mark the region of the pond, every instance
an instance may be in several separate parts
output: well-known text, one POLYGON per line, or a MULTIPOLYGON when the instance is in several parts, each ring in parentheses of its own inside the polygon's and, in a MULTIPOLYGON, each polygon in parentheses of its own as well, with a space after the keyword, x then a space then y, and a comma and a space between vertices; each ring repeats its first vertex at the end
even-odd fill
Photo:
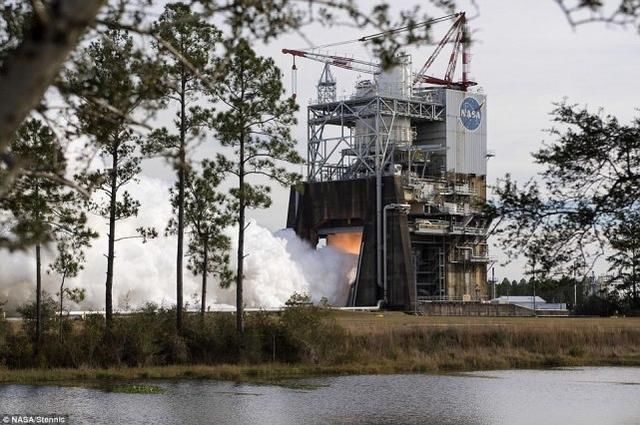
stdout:
POLYGON ((286 386, 191 380, 146 382, 162 389, 162 393, 134 394, 73 387, 14 385, 0 386, 0 414, 68 414, 70 424, 147 424, 151 423, 218 424, 496 424, 640 424, 640 368, 612 367, 591 367, 543 370, 486 371, 451 375, 374 375, 318 378, 295 381, 286 386))

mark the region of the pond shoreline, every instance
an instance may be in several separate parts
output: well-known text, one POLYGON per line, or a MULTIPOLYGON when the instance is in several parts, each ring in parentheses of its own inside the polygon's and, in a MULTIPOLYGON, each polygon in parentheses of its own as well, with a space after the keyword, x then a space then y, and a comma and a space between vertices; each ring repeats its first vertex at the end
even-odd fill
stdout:
POLYGON ((319 365, 274 363, 237 365, 226 364, 214 365, 176 365, 141 367, 130 367, 99 369, 95 368, 63 369, 0 369, 0 385, 20 384, 43 385, 74 385, 163 380, 212 380, 256 383, 277 384, 282 381, 330 376, 413 374, 448 374, 473 371, 521 369, 545 369, 561 367, 588 367, 607 366, 640 367, 640 356, 624 356, 612 358, 588 359, 565 356, 547 356, 531 355, 517 358, 497 358, 493 361, 478 362, 468 358, 463 362, 434 365, 434 362, 416 362, 412 364, 387 362, 364 364, 319 365))

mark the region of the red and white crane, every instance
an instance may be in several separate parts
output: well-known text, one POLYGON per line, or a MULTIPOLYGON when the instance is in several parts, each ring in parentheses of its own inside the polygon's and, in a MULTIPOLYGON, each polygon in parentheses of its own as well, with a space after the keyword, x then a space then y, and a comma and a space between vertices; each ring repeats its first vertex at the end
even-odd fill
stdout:
MULTIPOLYGON (((425 84, 441 85, 466 91, 469 87, 478 84, 469 80, 470 55, 468 51, 469 39, 467 29, 465 13, 460 12, 410 26, 396 29, 350 41, 331 44, 331 46, 356 42, 364 42, 393 33, 397 33, 408 30, 446 20, 454 19, 453 24, 419 71, 413 77, 413 87, 425 84), (440 78, 430 75, 429 71, 439 55, 443 51, 447 44, 452 44, 452 49, 444 76, 440 78), (462 56, 462 80, 454 81, 455 70, 460 56, 462 56)), ((316 61, 340 68, 368 74, 376 75, 383 72, 383 68, 380 63, 342 56, 330 55, 314 52, 315 48, 297 50, 293 49, 282 49, 282 53, 293 55, 293 77, 294 97, 295 93, 297 68, 295 62, 296 57, 308 59, 316 61)))

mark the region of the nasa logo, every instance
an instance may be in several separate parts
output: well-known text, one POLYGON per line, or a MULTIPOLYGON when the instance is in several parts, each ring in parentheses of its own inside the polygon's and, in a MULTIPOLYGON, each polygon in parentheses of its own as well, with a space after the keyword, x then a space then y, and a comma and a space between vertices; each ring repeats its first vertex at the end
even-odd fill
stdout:
POLYGON ((460 119, 463 125, 466 129, 470 131, 474 131, 480 126, 481 122, 481 106, 476 99, 469 97, 465 97, 461 103, 460 108, 460 119))

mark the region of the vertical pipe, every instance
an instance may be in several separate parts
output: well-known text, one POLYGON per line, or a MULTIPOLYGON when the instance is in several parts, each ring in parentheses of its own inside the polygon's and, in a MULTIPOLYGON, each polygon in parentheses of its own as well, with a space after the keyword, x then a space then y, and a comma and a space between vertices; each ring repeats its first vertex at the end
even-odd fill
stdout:
POLYGON ((375 160, 376 182, 376 227, 377 279, 378 288, 382 286, 382 237, 381 233, 382 221, 382 167, 379 131, 379 111, 380 105, 379 98, 377 98, 376 103, 375 128, 375 160))
POLYGON ((386 306, 388 303, 387 275, 387 212, 389 205, 386 205, 383 210, 383 235, 382 239, 383 239, 382 243, 383 251, 383 288, 384 294, 383 298, 386 306))

